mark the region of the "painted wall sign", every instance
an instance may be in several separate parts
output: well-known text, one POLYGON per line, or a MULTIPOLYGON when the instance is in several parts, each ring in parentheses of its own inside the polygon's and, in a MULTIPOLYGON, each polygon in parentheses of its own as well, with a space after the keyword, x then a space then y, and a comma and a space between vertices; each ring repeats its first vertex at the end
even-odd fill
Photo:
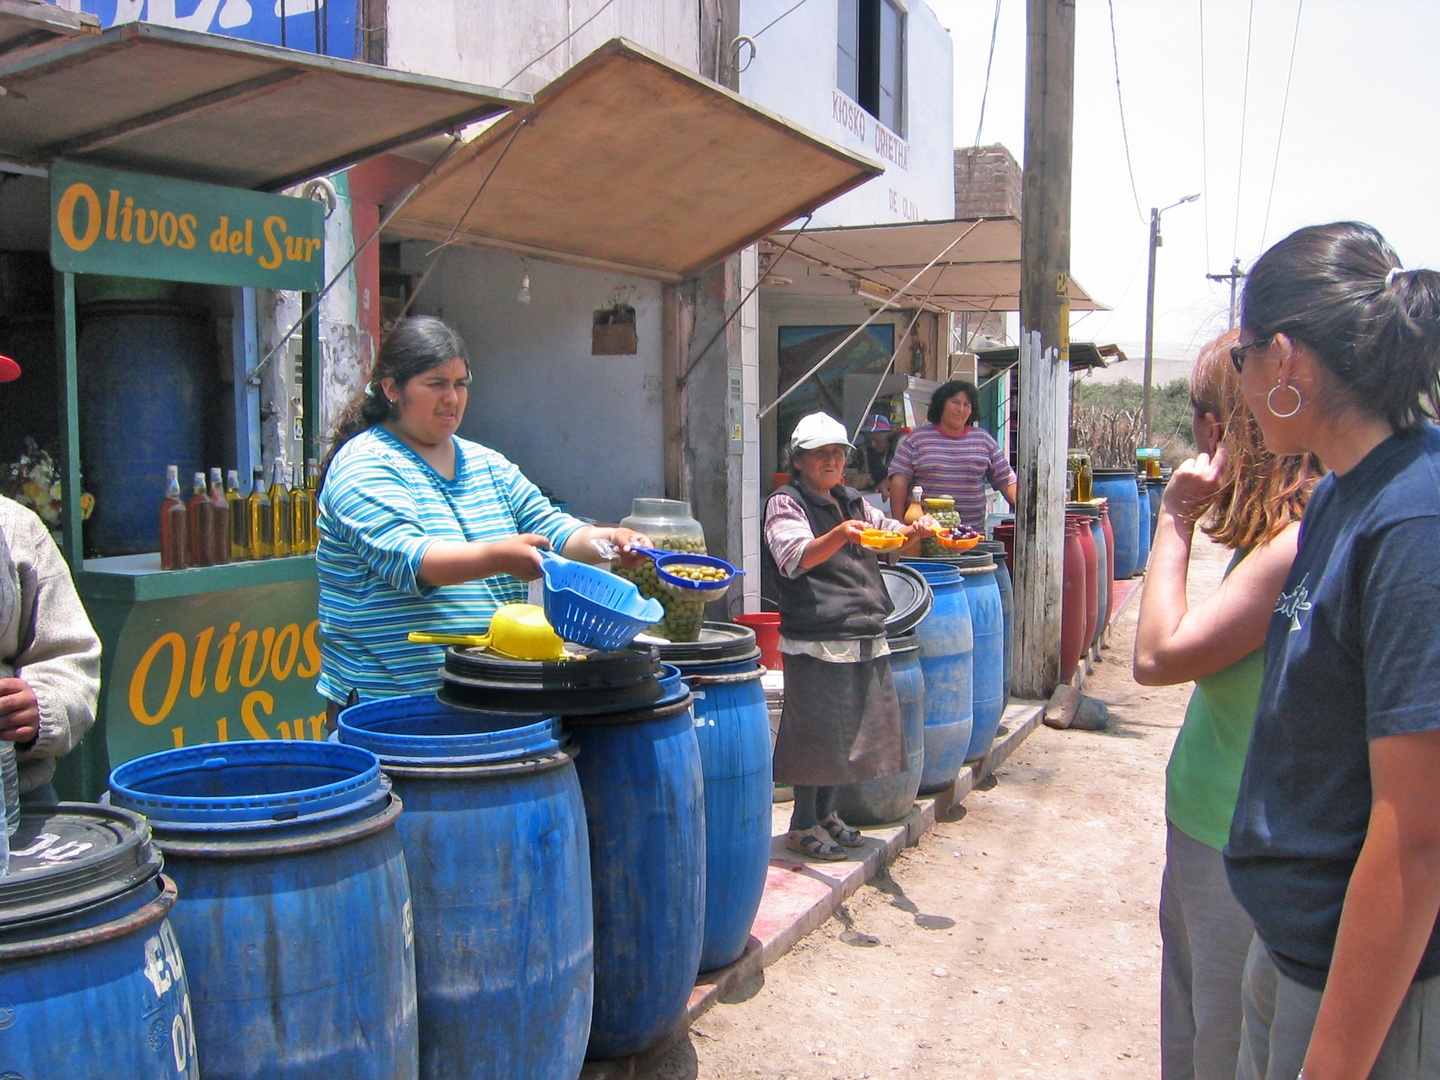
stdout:
POLYGON ((311 200, 119 171, 60 161, 51 168, 51 261, 56 270, 274 289, 318 290, 323 282, 324 213, 321 205, 311 200))
POLYGON ((86 604, 97 618, 108 655, 101 698, 110 766, 146 754, 185 745, 255 739, 324 739, 325 704, 314 689, 320 661, 316 584, 313 580, 282 583, 117 606, 114 611, 96 611, 104 605, 86 604))
POLYGON ((346 59, 357 57, 356 0, 166 0, 81 0, 81 9, 98 17, 105 29, 119 23, 139 21, 211 33, 346 59))

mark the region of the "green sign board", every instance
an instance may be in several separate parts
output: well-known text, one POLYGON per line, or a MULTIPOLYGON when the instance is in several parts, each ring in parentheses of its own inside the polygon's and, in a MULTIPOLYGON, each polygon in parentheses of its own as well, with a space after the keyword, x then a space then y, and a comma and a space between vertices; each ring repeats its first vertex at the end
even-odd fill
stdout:
POLYGON ((324 212, 320 204, 310 200, 100 168, 60 160, 51 167, 51 259, 55 270, 274 289, 317 291, 323 283, 324 212))
POLYGON ((195 744, 255 739, 324 739, 325 704, 314 689, 320 663, 316 584, 313 578, 141 602, 86 601, 106 650, 102 710, 109 766, 158 750, 195 744))

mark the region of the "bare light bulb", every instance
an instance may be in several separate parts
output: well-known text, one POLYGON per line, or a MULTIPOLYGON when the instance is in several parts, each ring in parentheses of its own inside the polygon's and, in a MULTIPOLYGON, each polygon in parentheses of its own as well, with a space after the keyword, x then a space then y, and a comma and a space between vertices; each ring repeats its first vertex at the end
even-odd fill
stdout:
POLYGON ((530 279, 527 271, 523 274, 520 287, 516 297, 517 302, 522 305, 526 305, 530 304, 531 300, 530 279))

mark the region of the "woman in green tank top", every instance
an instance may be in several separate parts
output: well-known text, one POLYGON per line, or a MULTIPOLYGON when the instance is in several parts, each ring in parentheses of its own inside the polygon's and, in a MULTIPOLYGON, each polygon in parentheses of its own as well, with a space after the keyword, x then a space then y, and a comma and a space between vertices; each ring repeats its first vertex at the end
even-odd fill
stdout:
POLYGON ((1300 513, 1322 469, 1311 457, 1280 458, 1269 453, 1240 392, 1239 375, 1229 355, 1239 336, 1234 330, 1203 348, 1190 380, 1198 456, 1177 467, 1165 492, 1153 541, 1138 620, 1134 662, 1134 678, 1143 685, 1167 685, 1192 680, 1197 684, 1166 771, 1167 842, 1160 911, 1162 942, 1162 1080, 1231 1080, 1235 1075, 1242 1015, 1241 980, 1253 927, 1229 889, 1221 851, 1227 839, 1254 719, 1263 666, 1262 646, 1269 620, 1297 550, 1300 513), (1193 609, 1186 598, 1188 565, 1196 526, 1203 521, 1202 531, 1235 553, 1221 587, 1193 609))

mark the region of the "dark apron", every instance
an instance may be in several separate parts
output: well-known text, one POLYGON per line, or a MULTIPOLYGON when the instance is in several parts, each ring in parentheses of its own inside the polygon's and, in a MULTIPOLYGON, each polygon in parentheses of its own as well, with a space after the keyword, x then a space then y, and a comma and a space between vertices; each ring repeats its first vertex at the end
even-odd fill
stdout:
POLYGON ((774 778, 778 782, 808 786, 843 785, 905 771, 908 751, 888 656, 858 663, 830 663, 807 655, 785 654, 785 701, 774 754, 774 778))

